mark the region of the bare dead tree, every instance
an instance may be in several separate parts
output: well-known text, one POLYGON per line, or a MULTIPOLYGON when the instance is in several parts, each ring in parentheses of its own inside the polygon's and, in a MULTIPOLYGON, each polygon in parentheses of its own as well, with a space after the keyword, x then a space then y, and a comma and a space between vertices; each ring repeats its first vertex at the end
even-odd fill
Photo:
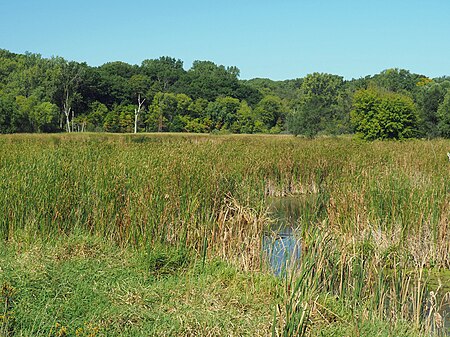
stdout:
POLYGON ((134 125, 134 133, 137 133, 137 129, 138 119, 139 115, 141 112, 142 107, 145 101, 145 99, 141 100, 141 96, 142 95, 138 94, 138 106, 139 107, 135 108, 135 113, 134 118, 135 116, 134 125))
POLYGON ((71 122, 72 128, 71 132, 72 131, 73 133, 75 129, 74 128, 74 118, 75 118, 74 114, 74 110, 73 109, 71 110, 72 116, 71 122))
POLYGON ((66 121, 66 132, 74 132, 73 118, 76 117, 72 108, 72 104, 77 96, 77 90, 79 85, 81 81, 82 73, 82 69, 79 65, 74 62, 67 62, 62 59, 61 68, 62 104, 62 108, 66 121))
POLYGON ((81 132, 84 132, 85 131, 87 122, 86 119, 83 119, 81 123, 81 132))
POLYGON ((71 132, 70 121, 70 115, 72 108, 71 110, 69 99, 69 90, 65 88, 66 97, 65 98, 63 105, 63 111, 66 117, 66 131, 70 133, 71 132))

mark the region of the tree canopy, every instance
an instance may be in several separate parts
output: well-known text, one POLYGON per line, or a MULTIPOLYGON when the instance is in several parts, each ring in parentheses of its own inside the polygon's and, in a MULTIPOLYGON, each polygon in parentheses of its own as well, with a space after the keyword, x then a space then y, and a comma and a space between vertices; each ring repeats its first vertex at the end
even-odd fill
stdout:
POLYGON ((449 100, 450 78, 445 76, 433 79, 401 69, 387 69, 375 75, 347 81, 335 74, 313 73, 301 78, 278 81, 260 78, 239 80, 240 70, 235 66, 218 65, 211 61, 195 60, 189 69, 185 69, 182 60, 167 56, 145 60, 138 66, 119 61, 108 62, 98 67, 58 57, 45 58, 33 53, 17 54, 0 49, 0 133, 82 131, 128 132, 137 131, 202 132, 224 131, 238 133, 285 132, 312 137, 323 134, 363 133, 365 138, 404 138, 412 135, 424 137, 449 137, 449 100), (371 98, 375 103, 376 111, 363 106, 371 98), (378 124, 372 119, 375 115, 378 119, 378 124))

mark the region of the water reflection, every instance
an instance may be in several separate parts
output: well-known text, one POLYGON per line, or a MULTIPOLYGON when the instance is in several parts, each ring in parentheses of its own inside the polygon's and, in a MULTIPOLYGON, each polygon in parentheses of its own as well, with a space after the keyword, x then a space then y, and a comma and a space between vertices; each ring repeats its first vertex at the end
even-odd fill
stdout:
POLYGON ((298 221, 300 214, 300 203, 298 199, 293 197, 283 197, 281 198, 271 198, 269 201, 269 209, 275 221, 263 237, 263 250, 266 256, 268 263, 275 275, 281 276, 288 270, 297 266, 300 260, 301 250, 301 244, 297 230, 298 225, 298 221))
POLYGON ((294 235, 285 233, 266 234, 263 239, 263 248, 268 260, 269 265, 275 274, 279 276, 284 274, 288 270, 295 267, 298 263, 300 259, 301 249, 300 241, 298 241, 294 235))

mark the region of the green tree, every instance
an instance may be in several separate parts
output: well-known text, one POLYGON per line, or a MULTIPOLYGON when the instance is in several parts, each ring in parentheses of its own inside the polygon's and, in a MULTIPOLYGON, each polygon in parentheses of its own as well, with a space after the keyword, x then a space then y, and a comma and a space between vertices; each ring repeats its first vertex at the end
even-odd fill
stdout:
POLYGON ((379 87, 386 89, 387 91, 391 91, 405 94, 413 92, 416 88, 419 81, 421 81, 424 76, 410 73, 408 70, 395 68, 390 68, 392 69, 387 69, 378 74, 373 77, 372 81, 379 87))
POLYGON ((210 131, 212 122, 206 115, 206 111, 209 103, 206 99, 199 98, 191 102, 187 110, 187 114, 185 120, 184 131, 188 132, 203 133, 210 131))
POLYGON ((115 104, 131 104, 135 102, 136 98, 136 94, 130 86, 130 80, 133 76, 138 74, 139 68, 136 66, 131 65, 124 62, 108 62, 98 68, 99 84, 97 85, 100 90, 101 97, 98 100, 105 104, 110 108, 115 104))
POLYGON ((438 109, 444 100, 448 89, 450 88, 450 82, 446 81, 439 83, 432 81, 420 86, 417 91, 416 99, 418 108, 419 115, 421 120, 421 127, 420 127, 422 135, 429 137, 434 137, 439 134, 438 125, 439 122, 438 117, 438 109))
POLYGON ((203 98, 199 98, 193 101, 192 101, 188 109, 189 115, 193 118, 204 117, 209 102, 205 99, 203 98))
POLYGON ((240 106, 240 102, 238 99, 230 97, 219 97, 213 102, 209 102, 206 112, 207 117, 212 121, 212 125, 214 129, 221 130, 229 130, 232 125, 236 122, 238 117, 237 112, 240 106))
POLYGON ((330 129, 332 129, 339 113, 339 95, 344 83, 342 77, 334 75, 321 73, 314 73, 306 76, 300 87, 298 103, 294 107, 288 118, 287 124, 289 131, 296 135, 301 134, 311 137, 315 136, 320 132, 324 132, 331 133, 330 129))
POLYGON ((185 128, 184 126, 184 131, 188 132, 201 133, 205 133, 209 131, 211 127, 211 123, 208 119, 198 118, 188 118, 186 121, 185 128))
POLYGON ((48 102, 41 102, 34 107, 31 112, 30 115, 31 124, 33 125, 33 129, 38 132, 50 132, 55 131, 59 115, 59 108, 55 104, 48 102))
POLYGON ((189 108, 193 100, 188 96, 184 94, 176 94, 175 97, 177 101, 176 111, 174 112, 172 121, 169 126, 169 131, 173 132, 177 132, 186 131, 186 127, 187 123, 191 120, 189 108))
POLYGON ((325 128, 325 132, 332 135, 347 134, 352 133, 353 129, 350 120, 350 113, 352 109, 352 104, 354 92, 350 87, 348 82, 345 82, 343 87, 341 87, 338 93, 336 102, 333 106, 333 110, 330 118, 327 122, 325 128))
POLYGON ((325 107, 321 105, 321 102, 319 98, 314 96, 309 99, 304 101, 300 106, 295 108, 288 114, 287 121, 287 128, 290 132, 296 136, 299 135, 304 135, 308 137, 313 137, 317 135, 320 131, 324 129, 322 121, 322 114, 324 114, 325 107))
POLYGON ((120 132, 120 118, 117 109, 114 109, 107 114, 104 120, 103 127, 104 131, 109 132, 120 132))
POLYGON ((97 101, 91 103, 87 117, 87 130, 90 131, 100 131, 104 128, 103 127, 104 120, 107 115, 109 111, 106 105, 97 101))
POLYGON ((131 95, 130 98, 131 100, 135 100, 136 96, 140 94, 145 97, 145 95, 149 89, 151 84, 151 81, 149 77, 145 75, 141 74, 137 74, 130 77, 127 82, 127 86, 131 95))
POLYGON ((17 104, 14 99, 6 96, 1 95, 0 91, 0 133, 2 134, 9 133, 13 133, 17 131, 16 122, 15 124, 15 119, 18 114, 18 108, 17 104))
POLYGON ((16 121, 20 121, 20 126, 18 126, 18 132, 33 132, 38 131, 36 127, 32 123, 32 119, 33 119, 32 115, 35 108, 39 102, 38 98, 34 95, 27 97, 20 95, 16 97, 16 101, 18 108, 17 114, 15 118, 16 121))
POLYGON ((128 105, 120 105, 115 108, 119 117, 119 120, 120 132, 123 132, 130 133, 134 131, 134 127, 135 123, 134 124, 135 116, 135 106, 130 104, 126 104, 128 105))
POLYGON ((292 101, 296 98, 303 79, 296 79, 280 81, 275 81, 265 78, 255 78, 253 79, 240 81, 244 84, 250 87, 259 91, 259 93, 265 96, 271 95, 279 97, 283 100, 292 101))
POLYGON ((176 95, 177 103, 177 107, 176 114, 183 115, 189 115, 190 113, 189 109, 192 103, 192 99, 190 97, 185 94, 178 94, 176 95))
POLYGON ((246 101, 242 101, 237 112, 237 120, 234 124, 232 130, 234 132, 242 133, 246 133, 250 134, 255 132, 255 123, 258 119, 256 114, 254 110, 250 107, 246 101))
POLYGON ((278 96, 268 95, 263 98, 257 105, 255 109, 255 113, 261 122, 265 125, 267 129, 274 127, 277 125, 281 126, 284 122, 285 114, 285 109, 283 105, 282 101, 278 96))
POLYGON ((239 99, 240 100, 245 100, 250 106, 254 107, 262 99, 264 95, 258 90, 249 85, 242 81, 238 81, 238 86, 235 90, 233 96, 239 99))
POLYGON ((418 127, 418 117, 415 105, 411 98, 402 94, 384 91, 376 88, 372 88, 359 91, 355 93, 351 115, 351 120, 357 132, 362 138, 367 140, 384 139, 403 139, 413 137, 417 135, 418 127))
POLYGON ((155 131, 159 132, 166 131, 170 131, 170 127, 177 110, 178 106, 178 102, 176 94, 159 92, 154 96, 152 103, 149 107, 149 112, 146 123, 150 131, 155 131))
POLYGON ((438 128, 439 134, 443 137, 450 138, 450 89, 449 89, 446 94, 444 100, 439 106, 437 113, 438 123, 438 128))

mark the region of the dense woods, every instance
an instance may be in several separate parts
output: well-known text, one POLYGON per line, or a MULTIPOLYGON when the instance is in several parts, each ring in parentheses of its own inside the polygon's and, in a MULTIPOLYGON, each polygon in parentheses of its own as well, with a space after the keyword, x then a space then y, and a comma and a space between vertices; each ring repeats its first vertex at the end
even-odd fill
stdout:
POLYGON ((366 139, 425 137, 450 137, 450 77, 431 78, 402 69, 387 69, 373 76, 349 80, 337 75, 318 73, 312 73, 303 78, 281 81, 259 78, 240 81, 238 67, 217 65, 210 61, 195 61, 190 69, 185 70, 182 61, 171 57, 144 60, 140 65, 132 65, 122 62, 111 62, 95 67, 58 57, 44 58, 37 54, 17 54, 0 49, 0 133, 31 132, 72 132, 95 131, 118 132, 187 132, 278 133, 285 132, 312 137, 317 135, 357 133, 366 139))

